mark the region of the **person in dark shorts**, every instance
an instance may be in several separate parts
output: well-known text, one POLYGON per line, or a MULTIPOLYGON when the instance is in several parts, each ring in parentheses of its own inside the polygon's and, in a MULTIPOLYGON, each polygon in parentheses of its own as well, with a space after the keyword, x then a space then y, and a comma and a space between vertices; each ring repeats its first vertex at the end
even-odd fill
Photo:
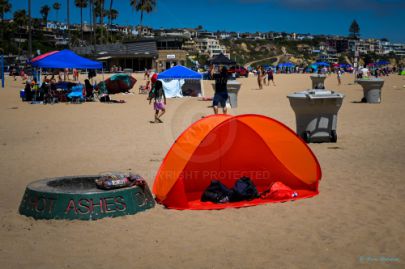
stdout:
POLYGON ((228 77, 227 67, 221 67, 219 73, 214 73, 214 68, 211 68, 211 76, 215 81, 215 94, 213 100, 213 105, 214 113, 218 115, 218 105, 221 105, 223 112, 223 114, 227 114, 227 110, 226 103, 228 99, 227 83, 228 77))
POLYGON ((269 68, 267 72, 267 85, 268 87, 270 85, 270 81, 272 81, 273 85, 276 86, 274 80, 274 74, 272 68, 269 68))

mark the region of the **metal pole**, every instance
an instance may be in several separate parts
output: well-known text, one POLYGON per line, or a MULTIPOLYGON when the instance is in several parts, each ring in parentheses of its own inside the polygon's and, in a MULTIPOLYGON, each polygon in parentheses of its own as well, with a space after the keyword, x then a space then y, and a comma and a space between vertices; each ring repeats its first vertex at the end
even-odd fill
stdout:
POLYGON ((28 58, 29 60, 32 56, 32 35, 31 31, 32 26, 31 11, 31 0, 28 0, 28 15, 29 23, 28 28, 29 26, 29 38, 28 58))
POLYGON ((1 72, 2 84, 2 88, 4 88, 4 83, 5 79, 4 74, 4 58, 3 54, 1 54, 0 65, 1 63, 0 69, 1 67, 1 72))
POLYGON ((70 48, 71 39, 70 41, 70 2, 71 1, 67 0, 67 23, 68 39, 68 41, 69 39, 68 44, 70 48))

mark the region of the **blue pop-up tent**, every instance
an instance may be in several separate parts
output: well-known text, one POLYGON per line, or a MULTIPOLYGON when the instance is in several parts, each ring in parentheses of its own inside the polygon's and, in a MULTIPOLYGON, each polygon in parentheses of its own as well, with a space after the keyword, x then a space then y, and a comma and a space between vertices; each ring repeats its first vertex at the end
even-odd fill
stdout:
POLYGON ((197 96, 204 93, 202 83, 202 74, 199 73, 180 65, 177 65, 163 72, 158 75, 158 79, 162 82, 166 97, 168 98, 177 97, 183 97, 184 95, 197 96), (192 81, 199 80, 201 81, 199 85, 192 81))
POLYGON ((323 62, 317 62, 312 65, 314 65, 324 67, 324 66, 328 67, 331 65, 329 63, 323 62))
POLYGON ((289 68, 294 67, 296 66, 292 63, 290 62, 286 62, 284 63, 280 63, 276 66, 279 68, 283 68, 284 67, 289 68))
POLYGON ((58 52, 50 53, 44 57, 39 56, 31 60, 31 66, 39 68, 67 68, 90 69, 102 69, 102 63, 85 58, 80 56, 69 50, 66 49, 58 52))
POLYGON ((381 60, 377 62, 377 65, 381 66, 385 65, 389 65, 390 63, 390 62, 385 60, 381 60))
POLYGON ((158 79, 202 79, 202 75, 199 73, 180 65, 177 65, 163 72, 158 75, 158 79))

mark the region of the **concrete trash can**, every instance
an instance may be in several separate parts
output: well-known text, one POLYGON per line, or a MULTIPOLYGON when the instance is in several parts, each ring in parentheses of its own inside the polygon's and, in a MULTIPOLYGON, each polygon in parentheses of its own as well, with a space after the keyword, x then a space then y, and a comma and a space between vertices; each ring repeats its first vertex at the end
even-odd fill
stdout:
MULTIPOLYGON (((228 101, 232 109, 233 108, 237 108, 237 101, 238 93, 241 87, 241 83, 235 80, 228 80, 227 85, 228 94, 229 98, 228 101)), ((215 92, 215 83, 213 83, 212 86, 215 92)))
POLYGON ((337 142, 337 137, 336 129, 337 123, 337 114, 342 104, 344 96, 343 94, 332 91, 321 90, 317 89, 310 90, 294 93, 287 96, 289 98, 290 104, 296 115, 296 132, 306 143, 315 142, 337 142))
POLYGON ((384 80, 379 78, 372 78, 366 79, 368 78, 365 78, 361 79, 357 79, 356 82, 362 86, 364 95, 362 100, 363 102, 372 103, 381 103, 381 90, 384 84, 384 80))
POLYGON ((326 78, 326 75, 320 74, 316 74, 318 75, 311 75, 310 77, 312 81, 312 89, 325 89, 324 82, 326 78))
POLYGON ((227 82, 227 86, 229 98, 229 101, 232 108, 237 108, 237 99, 238 93, 240 89, 241 85, 241 83, 235 80, 231 80, 227 82))

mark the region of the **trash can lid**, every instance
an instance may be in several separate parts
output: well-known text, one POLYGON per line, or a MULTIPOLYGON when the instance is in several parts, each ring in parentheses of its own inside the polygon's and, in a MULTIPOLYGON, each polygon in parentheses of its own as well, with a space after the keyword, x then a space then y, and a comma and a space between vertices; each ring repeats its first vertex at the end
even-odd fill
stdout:
POLYGON ((297 99, 320 99, 333 98, 337 99, 340 98, 344 98, 344 94, 332 91, 315 89, 311 89, 311 90, 302 91, 300 92, 296 92, 287 96, 288 98, 297 99))
POLYGON ((240 85, 241 83, 239 81, 235 80, 228 80, 227 82, 228 86, 229 84, 233 85, 232 84, 236 85, 240 85))
POLYGON ((366 78, 356 79, 356 82, 384 82, 384 80, 380 78, 370 77, 372 78, 368 77, 366 78))

